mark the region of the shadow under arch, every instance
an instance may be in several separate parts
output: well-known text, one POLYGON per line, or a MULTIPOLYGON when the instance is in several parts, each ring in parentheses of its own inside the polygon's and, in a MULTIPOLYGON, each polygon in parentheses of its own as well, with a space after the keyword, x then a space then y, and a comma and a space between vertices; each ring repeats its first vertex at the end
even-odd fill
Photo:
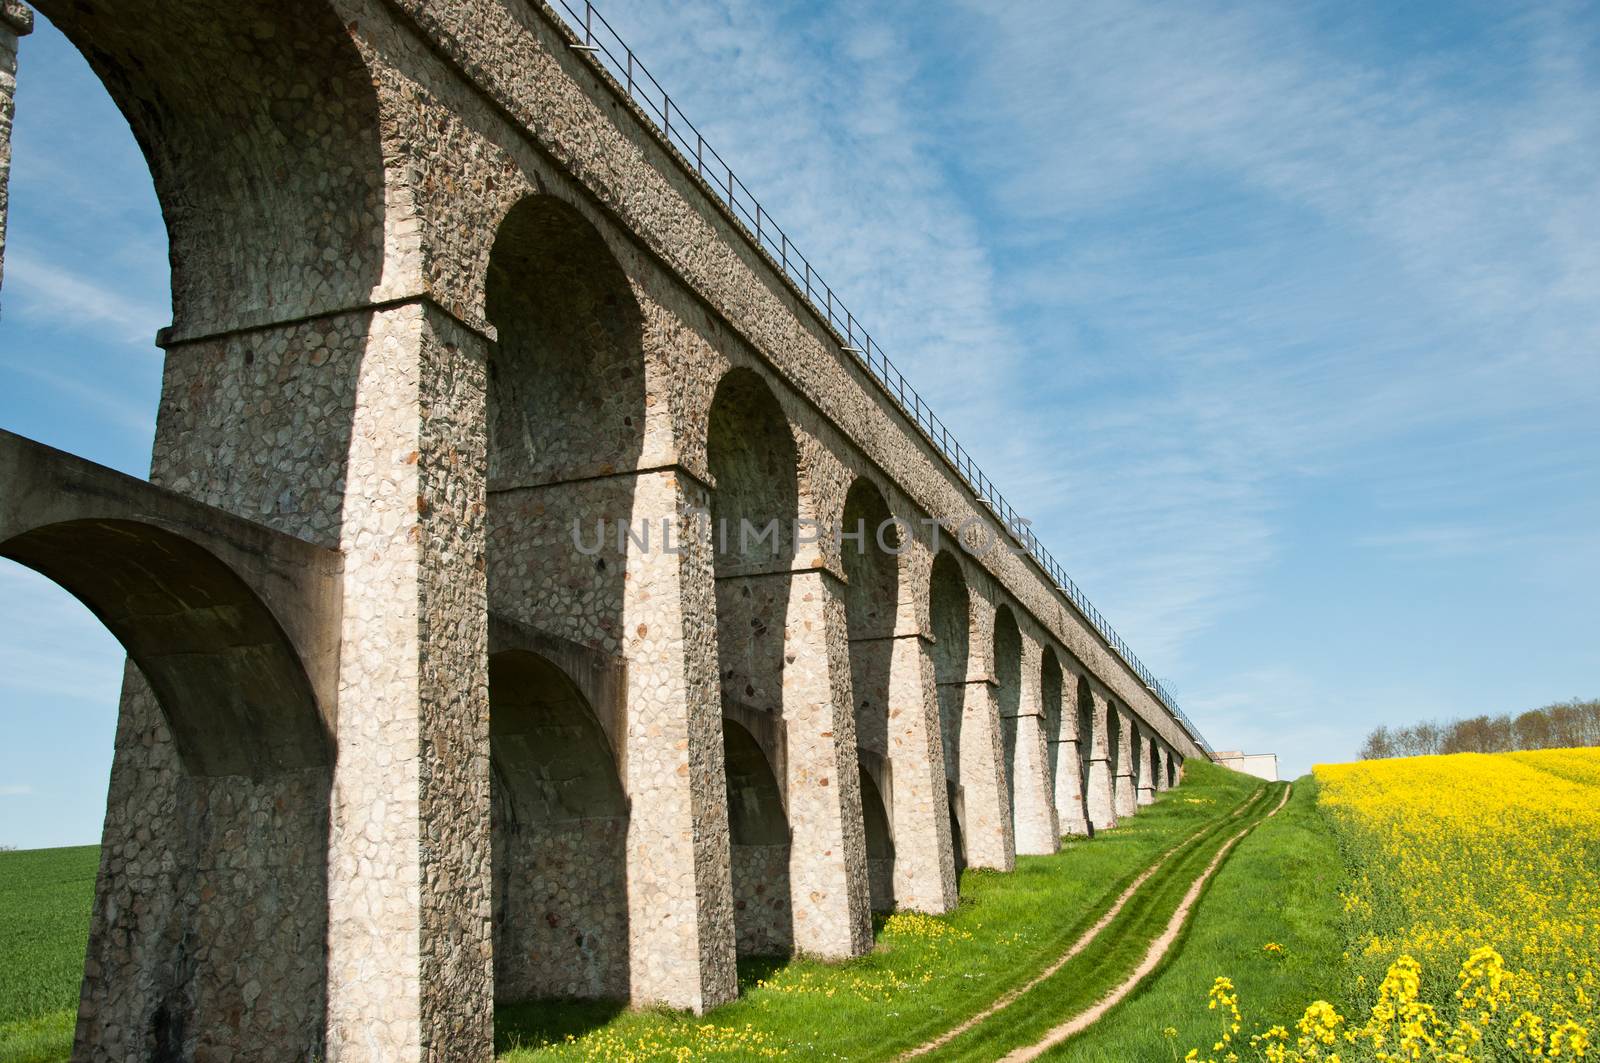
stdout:
POLYGON ((880 913, 893 911, 896 906, 894 883, 895 869, 895 846, 889 792, 892 781, 890 763, 865 750, 861 752, 858 765, 861 792, 870 902, 872 911, 880 913))
POLYGON ((1007 803, 1015 827, 1018 810, 1015 789, 1016 762, 1018 739, 1018 718, 1021 708, 1022 638, 1014 613, 1009 605, 1001 604, 996 611, 993 636, 993 663, 997 705, 1004 752, 1001 766, 1007 803))
POLYGON ((241 776, 257 780, 306 768, 327 769, 333 764, 332 708, 319 706, 300 656, 270 609, 230 567, 194 541, 152 524, 122 519, 78 519, 43 525, 0 541, 0 554, 46 576, 84 603, 120 642, 154 692, 185 770, 192 776, 241 776))
POLYGON ((891 911, 895 905, 892 795, 871 777, 865 762, 874 760, 881 776, 890 771, 889 723, 894 693, 891 682, 898 600, 898 551, 903 544, 881 491, 871 480, 859 476, 847 491, 842 519, 845 538, 840 541, 846 584, 844 592, 856 731, 862 779, 861 790, 872 910, 891 911))
POLYGON ((385 218, 384 156, 374 79, 343 18, 324 0, 214 4, 199 0, 150 0, 133 12, 114 0, 40 0, 35 6, 80 49, 131 126, 148 163, 169 234, 175 332, 207 332, 365 304, 381 279, 385 218))
POLYGON ((723 737, 733 885, 735 935, 737 956, 787 956, 794 946, 793 915, 789 868, 791 840, 781 789, 767 754, 752 732, 736 720, 723 717, 723 737))
POLYGON ((958 874, 967 864, 962 827, 964 813, 961 783, 961 730, 965 707, 970 637, 970 597, 961 563, 947 549, 936 556, 930 575, 930 623, 934 640, 932 657, 934 662, 955 862, 958 874))
POLYGON ((1094 755, 1094 712, 1092 688, 1085 673, 1077 676, 1077 693, 1076 698, 1077 714, 1080 798, 1083 802, 1086 822, 1092 835, 1095 828, 1089 817, 1089 798, 1091 765, 1094 755))
POLYGON ((545 655, 512 648, 491 653, 489 666, 495 998, 498 1003, 543 998, 627 999, 629 995, 629 921, 626 866, 629 809, 611 742, 597 713, 574 679, 545 655))
POLYGON ((713 486, 710 503, 714 564, 718 662, 732 842, 734 921, 739 956, 789 954, 794 945, 793 907, 790 895, 789 831, 784 819, 780 845, 773 810, 782 815, 785 766, 768 760, 751 729, 782 734, 786 634, 799 502, 798 454, 793 432, 779 402, 759 372, 736 367, 723 375, 714 393, 707 418, 706 455, 713 486))
MULTIPOLYGON (((117 746, 145 748, 174 798, 167 823, 147 820, 140 775, 114 773, 88 962, 83 1008, 78 1026, 79 1051, 124 1046, 132 1057, 175 1060, 255 1041, 270 1047, 258 1059, 309 1059, 322 1051, 325 1018, 329 801, 334 754, 330 714, 319 702, 301 655, 268 605, 228 563, 186 535, 142 520, 89 518, 42 522, 30 527, 17 514, 28 504, 26 494, 0 515, 0 554, 51 579, 91 609, 129 653, 117 746), (116 1008, 95 1009, 102 988, 138 970, 142 991, 116 1008), (274 993, 273 1008, 253 1009, 245 987, 274 993), (144 723, 127 704, 152 698, 158 717, 144 723), (98 1023, 131 1023, 114 1042, 98 1023)), ((160 503, 165 493, 137 484, 160 503)), ((62 504, 54 491, 45 506, 62 504)))
MULTIPOLYGON (((1061 763, 1061 745, 1067 736, 1063 734, 1064 727, 1072 727, 1076 721, 1064 721, 1062 715, 1062 702, 1064 687, 1064 678, 1059 659, 1053 647, 1046 643, 1041 653, 1040 676, 1041 707, 1047 754, 1047 773, 1053 795, 1062 782, 1061 763)), ((1059 823, 1063 814, 1061 798, 1057 797, 1053 800, 1057 810, 1059 823)))

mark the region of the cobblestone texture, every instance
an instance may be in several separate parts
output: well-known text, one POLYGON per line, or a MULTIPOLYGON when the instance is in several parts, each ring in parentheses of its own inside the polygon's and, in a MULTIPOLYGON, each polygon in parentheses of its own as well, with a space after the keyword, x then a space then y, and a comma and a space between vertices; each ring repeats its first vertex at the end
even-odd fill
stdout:
MULTIPOLYGON (((942 912, 955 905, 958 864, 1009 869, 1017 852, 1053 852, 1059 835, 1109 827, 1157 790, 1194 744, 1028 559, 949 535, 972 518, 997 543, 994 520, 569 40, 545 8, 515 0, 310 0, 298 5, 160 0, 133 19, 107 0, 48 0, 39 6, 83 50, 144 146, 171 236, 174 303, 151 480, 343 555, 333 763, 262 778, 194 776, 177 757, 161 706, 132 669, 125 684, 75 1057, 481 1061, 492 1053, 492 1000, 542 995, 612 996, 703 1011, 736 995, 735 955, 795 949, 840 958, 870 949, 873 904, 942 912), (865 565, 833 540, 786 539, 766 558, 722 550, 707 514, 838 522, 870 496, 869 513, 903 518, 902 551, 865 565), (490 614, 616 668, 618 693, 604 704, 530 671, 491 692, 490 614), (673 550, 614 535, 618 522, 676 536, 673 550), (593 552, 575 546, 572 522, 603 531, 593 552)), ((16 0, 0 1, 0 195, 9 140, 16 0)))

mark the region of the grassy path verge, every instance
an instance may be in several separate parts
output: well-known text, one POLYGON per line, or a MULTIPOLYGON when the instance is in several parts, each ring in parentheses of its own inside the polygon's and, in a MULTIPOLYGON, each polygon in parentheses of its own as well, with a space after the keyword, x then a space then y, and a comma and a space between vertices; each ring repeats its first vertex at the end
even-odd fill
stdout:
MULTIPOLYGON (((962 879, 963 906, 944 918, 900 914, 887 922, 874 953, 844 964, 828 965, 801 959, 778 968, 745 965, 745 997, 702 1018, 656 1011, 617 1011, 616 1006, 546 1003, 496 1009, 502 1058, 519 1062, 552 1059, 674 1059, 679 1051, 696 1060, 742 1060, 762 1058, 889 1060, 951 1029, 1033 979, 1083 937, 1143 870, 1186 838, 1205 828, 1206 836, 1241 822, 1230 815, 1261 786, 1258 781, 1206 764, 1190 762, 1183 787, 1163 795, 1135 819, 1090 841, 1072 841, 1058 855, 1020 859, 1013 874, 969 872, 962 879)), ((1146 904, 1142 889, 1123 908, 1124 915, 1146 904)), ((1094 948, 1116 948, 1116 934, 1097 937, 1094 948)), ((1187 858, 1187 847, 1168 864, 1187 858)))
MULTIPOLYGON (((1165 794, 1131 821, 1092 840, 1070 840, 1059 855, 1021 858, 1015 873, 968 872, 963 878, 961 907, 946 917, 899 914, 883 925, 876 951, 850 963, 832 965, 801 959, 785 964, 743 963, 744 998, 703 1018, 660 1011, 627 1011, 614 1004, 559 1002, 497 1008, 498 1048, 506 1060, 585 1059, 890 1059, 962 1023, 1035 979, 1085 936, 1144 871, 1166 855, 1161 869, 1125 898, 1115 920, 1133 917, 1151 903, 1147 887, 1243 820, 1234 816, 1260 783, 1210 765, 1193 763, 1181 788, 1165 794)), ((0 1063, 37 1063, 65 1059, 70 1041, 97 856, 91 848, 0 856, 0 1063)), ((1105 957, 1119 947, 1119 933, 1096 935, 1077 955, 1105 957)))
POLYGON ((1207 993, 1217 975, 1230 975, 1243 998, 1260 1004, 1260 1014, 1291 1025, 1311 999, 1333 999, 1339 989, 1342 948, 1339 889, 1346 871, 1330 825, 1316 805, 1318 784, 1309 776, 1298 781, 1285 810, 1242 841, 1218 873, 1171 957, 1149 982, 1096 1025, 1092 1034, 1072 1039, 1043 1058, 1073 1063, 1118 1063, 1169 1058, 1174 1046, 1180 1059, 1189 1047, 1215 1041, 1219 1027, 1218 1013, 1207 1009, 1207 993))
POLYGON ((1152 943, 1173 927, 1175 913, 1195 900, 1207 877, 1234 843, 1275 812, 1286 788, 1276 784, 1267 790, 1265 800, 1252 800, 1239 816, 1220 821, 1155 873, 1117 917, 1110 928, 1070 962, 998 1015, 946 1044, 925 1058, 937 1061, 991 1061, 1048 1039, 1062 1024, 1126 990, 1130 974, 1156 966, 1161 956, 1152 956, 1152 943))
MULTIPOLYGON (((1222 828, 1223 821, 1203 828, 1163 854, 1136 877, 1083 935, 1079 937, 1063 955, 1027 982, 1004 995, 993 1004, 946 1032, 906 1054, 905 1058, 913 1058, 931 1053, 950 1043, 1007 1008, 1023 996, 1054 976, 1094 943, 1102 933, 1112 926, 1129 903, 1138 900, 1147 882, 1161 871, 1174 856, 1222 828)), ((1250 809, 1265 792, 1263 788, 1239 805, 1229 818, 1237 818, 1250 809)))

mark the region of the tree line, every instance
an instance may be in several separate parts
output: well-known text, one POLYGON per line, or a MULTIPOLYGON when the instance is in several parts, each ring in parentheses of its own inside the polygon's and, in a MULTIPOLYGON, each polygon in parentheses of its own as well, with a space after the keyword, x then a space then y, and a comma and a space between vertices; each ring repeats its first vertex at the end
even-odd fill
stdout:
POLYGON ((1363 760, 1410 756, 1470 752, 1487 753, 1600 745, 1600 700, 1580 701, 1575 699, 1516 714, 1484 715, 1442 723, 1431 721, 1397 727, 1380 726, 1368 735, 1359 754, 1363 760))

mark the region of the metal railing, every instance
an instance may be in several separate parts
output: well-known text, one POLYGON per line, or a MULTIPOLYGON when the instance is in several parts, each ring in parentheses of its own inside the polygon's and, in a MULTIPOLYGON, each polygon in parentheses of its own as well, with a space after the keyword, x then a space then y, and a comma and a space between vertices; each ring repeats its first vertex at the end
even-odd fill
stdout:
POLYGON ((578 6, 571 0, 550 0, 578 41, 569 47, 587 53, 641 109, 675 153, 727 207, 737 223, 837 335, 843 350, 856 358, 983 503, 996 516, 1112 648, 1208 754, 1212 749, 1153 673, 1143 663, 1043 545, 1021 517, 890 360, 715 149, 707 141, 589 0, 578 6))

